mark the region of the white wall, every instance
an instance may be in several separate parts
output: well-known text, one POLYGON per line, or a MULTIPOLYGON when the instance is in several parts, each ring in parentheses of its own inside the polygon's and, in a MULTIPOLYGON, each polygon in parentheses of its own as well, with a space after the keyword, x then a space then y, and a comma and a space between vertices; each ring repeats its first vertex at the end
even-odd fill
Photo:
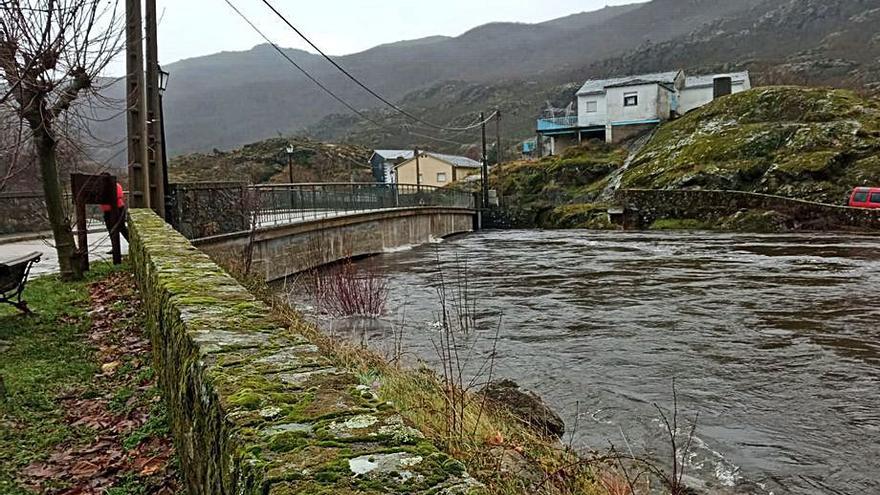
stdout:
POLYGON ((612 123, 629 122, 660 119, 662 115, 658 112, 660 87, 657 83, 633 86, 608 88, 607 95, 608 120, 612 123), (624 95, 630 93, 638 93, 638 106, 624 107, 624 95))
MULTIPOLYGON (((679 113, 682 115, 694 109, 707 104, 713 101, 714 91, 713 86, 698 87, 686 88, 681 92, 679 113)), ((732 86, 732 93, 738 93, 752 88, 748 80, 744 82, 734 82, 732 86)))
POLYGON ((589 95, 578 95, 578 123, 580 127, 603 126, 607 123, 607 102, 605 94, 593 94, 589 95), (597 112, 593 113, 587 113, 586 109, 588 101, 597 101, 597 112))

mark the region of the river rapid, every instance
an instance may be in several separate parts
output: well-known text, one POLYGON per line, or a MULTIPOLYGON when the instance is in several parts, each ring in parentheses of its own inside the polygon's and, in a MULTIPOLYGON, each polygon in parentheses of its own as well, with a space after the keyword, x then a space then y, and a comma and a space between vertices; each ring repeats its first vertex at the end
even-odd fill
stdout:
POLYGON ((670 463, 667 433, 655 404, 667 412, 673 408, 672 382, 675 378, 681 418, 698 418, 693 451, 688 457, 689 474, 699 483, 733 493, 880 494, 880 237, 833 234, 754 235, 707 233, 633 233, 574 231, 485 231, 358 262, 387 274, 390 287, 388 314, 379 320, 322 320, 325 329, 385 351, 399 339, 408 358, 437 366, 440 272, 448 290, 455 294, 466 264, 468 292, 475 306, 476 328, 467 341, 472 369, 483 363, 496 347, 494 376, 512 379, 537 392, 565 419, 570 434, 564 439, 583 449, 607 449, 609 444, 670 463))

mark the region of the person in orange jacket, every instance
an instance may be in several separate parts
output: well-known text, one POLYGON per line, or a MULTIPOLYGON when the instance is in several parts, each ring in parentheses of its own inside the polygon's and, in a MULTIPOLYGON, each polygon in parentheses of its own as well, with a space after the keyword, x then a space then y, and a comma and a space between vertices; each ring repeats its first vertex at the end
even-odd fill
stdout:
POLYGON ((117 209, 115 215, 111 204, 104 204, 100 205, 103 214, 106 227, 111 234, 117 231, 128 241, 129 238, 126 223, 126 207, 123 188, 121 184, 117 182, 116 187, 116 203, 117 209))

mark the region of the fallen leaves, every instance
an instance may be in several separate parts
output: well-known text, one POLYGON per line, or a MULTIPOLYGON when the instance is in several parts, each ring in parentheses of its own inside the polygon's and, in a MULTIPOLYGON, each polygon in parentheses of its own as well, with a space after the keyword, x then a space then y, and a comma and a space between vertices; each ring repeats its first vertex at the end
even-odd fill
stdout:
POLYGON ((160 405, 154 375, 148 366, 150 359, 150 344, 141 327, 140 307, 131 274, 117 273, 90 287, 92 308, 89 313, 92 323, 88 337, 89 343, 96 348, 96 362, 101 363, 90 387, 68 391, 56 398, 64 407, 67 425, 87 431, 89 440, 83 443, 58 445, 44 460, 31 464, 20 471, 20 483, 46 495, 99 495, 136 478, 138 486, 147 488, 147 494, 172 495, 180 492, 180 483, 174 467, 174 449, 166 428, 155 429, 156 419, 151 417, 160 405))

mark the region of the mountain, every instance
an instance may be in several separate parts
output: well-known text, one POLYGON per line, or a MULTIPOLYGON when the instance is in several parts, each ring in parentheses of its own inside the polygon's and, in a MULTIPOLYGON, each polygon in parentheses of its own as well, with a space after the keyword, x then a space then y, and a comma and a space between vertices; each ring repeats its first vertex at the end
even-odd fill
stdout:
MULTIPOLYGON (((804 83, 880 89, 880 36, 880 0, 654 0, 647 3, 610 7, 537 24, 495 23, 480 26, 457 37, 435 36, 383 45, 335 59, 352 73, 389 99, 428 120, 447 126, 473 122, 479 111, 501 107, 507 147, 532 134, 535 118, 548 106, 565 107, 577 86, 586 78, 679 67, 694 72, 738 68, 752 69, 756 83, 804 83)), ((285 53, 341 97, 365 112, 373 122, 363 121, 320 90, 266 44, 243 52, 227 52, 170 63, 171 82, 165 97, 167 142, 170 155, 232 148, 273 136, 305 133, 326 141, 344 141, 368 146, 433 148, 439 151, 469 152, 478 141, 478 133, 462 134, 438 132, 401 119, 315 54, 295 49, 285 53)), ((96 134, 106 142, 117 142, 125 129, 123 118, 97 123, 96 134)), ((123 84, 113 87, 116 99, 122 97, 123 84)))
MULTIPOLYGON (((455 38, 435 37, 384 45, 335 59, 365 83, 391 100, 399 100, 407 94, 448 81, 460 81, 483 84, 498 84, 505 80, 526 80, 542 84, 563 82, 559 76, 567 71, 638 47, 648 42, 665 41, 689 33, 698 26, 748 8, 760 0, 655 0, 649 3, 611 7, 538 24, 495 23, 475 28, 455 38)), ((297 132, 331 114, 347 112, 345 108, 317 88, 266 44, 245 52, 227 52, 180 61, 164 67, 171 73, 171 81, 165 97, 167 142, 170 154, 234 147, 274 135, 297 132)), ((288 55, 337 94, 359 108, 378 108, 379 102, 345 78, 317 55, 297 50, 286 50, 288 55)), ((101 124, 98 135, 110 142, 116 141, 125 128, 122 118, 101 124)), ((122 84, 114 86, 114 97, 120 98, 124 89, 122 84)))

